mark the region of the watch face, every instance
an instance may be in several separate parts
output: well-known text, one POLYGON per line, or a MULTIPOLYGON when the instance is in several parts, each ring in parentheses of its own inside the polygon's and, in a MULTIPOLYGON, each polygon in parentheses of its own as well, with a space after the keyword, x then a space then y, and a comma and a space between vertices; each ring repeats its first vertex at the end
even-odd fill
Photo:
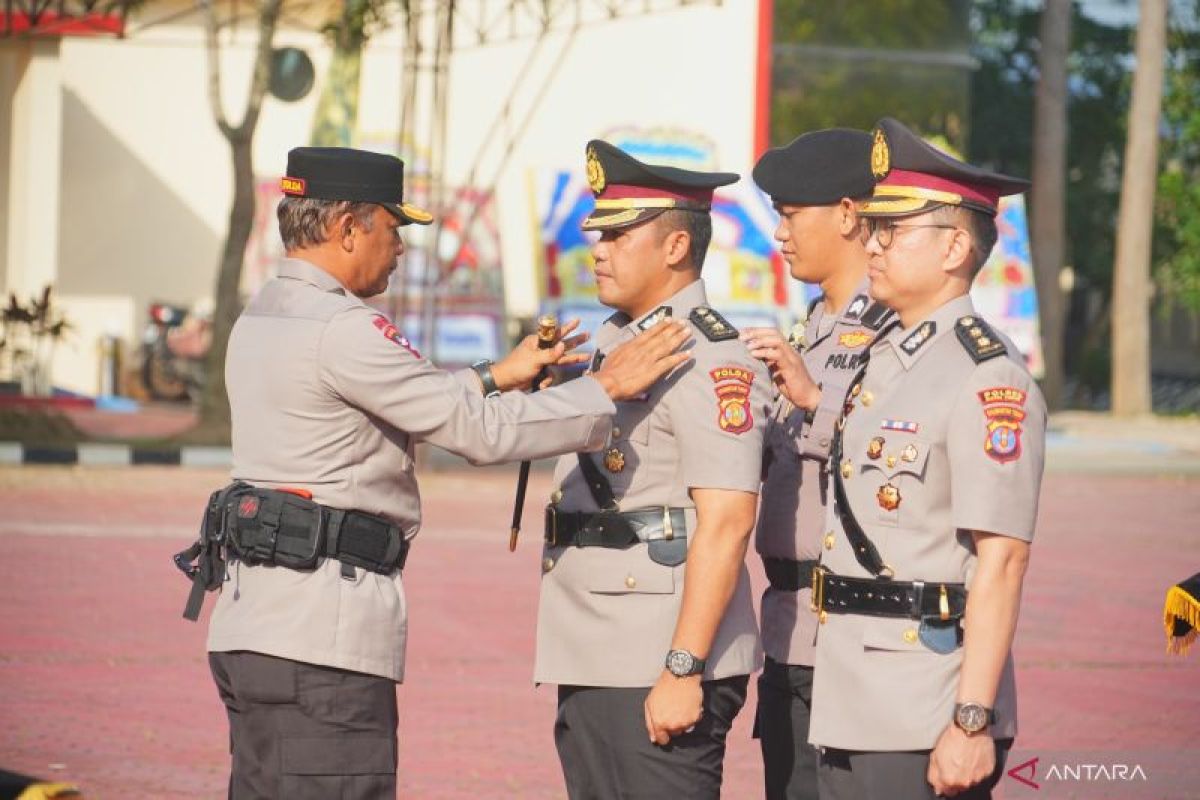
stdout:
POLYGON ((956 713, 956 720, 959 726, 965 731, 971 733, 983 730, 989 724, 989 714, 987 709, 981 705, 976 703, 961 704, 956 713))
POLYGON ((690 653, 680 650, 674 650, 669 653, 667 659, 667 667, 670 672, 677 676, 686 676, 690 674, 694 665, 694 658, 690 653))

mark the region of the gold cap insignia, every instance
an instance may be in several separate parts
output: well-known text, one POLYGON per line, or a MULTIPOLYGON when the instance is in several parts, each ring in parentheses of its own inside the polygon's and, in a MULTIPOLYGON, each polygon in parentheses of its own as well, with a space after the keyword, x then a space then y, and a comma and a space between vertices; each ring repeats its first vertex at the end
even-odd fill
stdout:
POLYGON ((586 156, 586 173, 589 186, 595 195, 600 195, 604 190, 606 186, 606 180, 603 168, 597 156, 594 148, 589 147, 586 156))
POLYGON ((885 134, 881 128, 876 128, 871 154, 871 167, 872 173, 877 180, 885 178, 890 170, 890 153, 885 134))

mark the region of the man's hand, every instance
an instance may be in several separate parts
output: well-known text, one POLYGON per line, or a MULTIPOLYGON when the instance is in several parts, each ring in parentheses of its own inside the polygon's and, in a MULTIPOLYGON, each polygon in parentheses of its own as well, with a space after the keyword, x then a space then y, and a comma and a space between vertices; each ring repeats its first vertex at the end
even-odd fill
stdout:
POLYGON ((680 735, 696 725, 702 716, 703 706, 703 692, 700 675, 679 678, 664 669, 644 704, 646 729, 652 744, 667 745, 671 737, 680 735))
POLYGON ((749 328, 742 331, 739 337, 746 345, 753 357, 762 361, 768 366, 774 382, 781 393, 796 407, 806 410, 814 410, 821 399, 821 389, 811 377, 799 354, 784 339, 779 331, 769 328, 749 328))
POLYGON ((574 349, 588 340, 589 336, 586 332, 571 336, 580 324, 580 319, 572 319, 561 329, 559 342, 552 348, 540 349, 536 334, 527 335, 504 359, 492 366, 492 376, 501 391, 529 388, 537 375, 547 366, 566 366, 585 362, 589 357, 585 354, 574 354, 574 349))
POLYGON ((985 731, 969 735, 952 723, 941 734, 931 754, 927 774, 927 779, 937 794, 949 797, 953 797, 988 778, 995 769, 995 746, 993 738, 985 731))
POLYGON ((690 352, 677 353, 678 348, 689 338, 689 329, 685 323, 673 320, 658 323, 648 331, 620 345, 607 354, 598 371, 592 376, 599 382, 613 401, 627 400, 641 395, 661 377, 690 359, 690 352))

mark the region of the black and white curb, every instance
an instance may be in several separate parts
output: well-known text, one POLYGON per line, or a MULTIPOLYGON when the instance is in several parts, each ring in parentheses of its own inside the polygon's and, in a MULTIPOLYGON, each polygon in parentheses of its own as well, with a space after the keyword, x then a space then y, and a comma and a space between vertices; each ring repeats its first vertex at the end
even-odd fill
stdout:
POLYGON ((0 442, 0 464, 9 465, 42 464, 100 466, 159 465, 194 467, 229 467, 232 461, 230 448, 205 446, 161 447, 96 443, 56 446, 40 446, 9 442, 0 442))

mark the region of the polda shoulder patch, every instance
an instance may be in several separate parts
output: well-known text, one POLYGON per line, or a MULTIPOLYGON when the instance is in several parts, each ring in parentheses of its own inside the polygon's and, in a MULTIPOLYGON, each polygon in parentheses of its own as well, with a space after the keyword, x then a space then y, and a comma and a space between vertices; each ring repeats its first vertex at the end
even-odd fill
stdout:
POLYGON ((710 341, 723 341, 737 338, 739 332, 732 324, 716 311, 706 306, 697 306, 690 312, 689 319, 710 341))

